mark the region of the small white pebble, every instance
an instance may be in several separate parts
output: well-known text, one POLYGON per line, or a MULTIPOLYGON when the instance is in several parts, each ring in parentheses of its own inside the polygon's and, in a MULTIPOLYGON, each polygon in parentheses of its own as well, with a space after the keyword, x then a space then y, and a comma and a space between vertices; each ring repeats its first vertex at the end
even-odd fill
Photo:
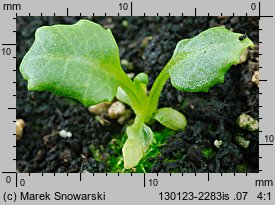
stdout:
POLYGON ((60 131, 59 132, 59 136, 63 138, 71 138, 72 137, 72 133, 70 131, 62 130, 60 131))
POLYGON ((112 103, 108 110, 108 115, 111 119, 115 119, 124 114, 126 109, 124 104, 119 101, 115 101, 117 102, 112 103))
POLYGON ((235 138, 234 137, 235 141, 240 147, 245 148, 245 149, 249 147, 250 141, 244 137, 239 135, 238 134, 235 138))
POLYGON ((99 115, 107 111, 110 105, 110 103, 104 102, 94 105, 90 106, 88 109, 90 113, 95 115, 99 115))
POLYGON ((222 140, 215 140, 214 143, 215 147, 217 147, 219 149, 223 143, 222 140))
POLYGON ((25 126, 25 123, 23 119, 16 119, 16 140, 18 140, 22 138, 23 134, 23 130, 25 126))
POLYGON ((254 131, 258 130, 259 126, 259 125, 258 121, 251 117, 250 115, 244 113, 242 114, 237 118, 236 122, 239 126, 240 128, 245 129, 249 131, 254 131))
POLYGON ((259 88, 259 71, 255 71, 252 77, 252 80, 251 81, 257 85, 259 88))

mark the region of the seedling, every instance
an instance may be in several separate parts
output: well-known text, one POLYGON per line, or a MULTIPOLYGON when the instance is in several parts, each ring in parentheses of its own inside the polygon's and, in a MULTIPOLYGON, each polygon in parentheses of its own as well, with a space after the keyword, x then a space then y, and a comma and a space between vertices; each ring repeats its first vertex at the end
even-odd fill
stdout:
POLYGON ((124 167, 127 169, 135 167, 142 158, 154 138, 153 133, 148 125, 155 120, 174 131, 185 130, 187 123, 185 116, 172 108, 158 108, 159 97, 164 86, 169 77, 173 86, 177 89, 189 92, 207 92, 209 88, 216 84, 224 82, 224 75, 231 66, 240 62, 240 57, 246 48, 253 45, 251 40, 241 34, 232 32, 223 27, 213 27, 192 38, 179 41, 171 59, 163 69, 155 81, 149 93, 147 91, 148 76, 144 73, 140 73, 132 80, 127 76, 121 67, 120 63, 118 47, 110 29, 106 30, 98 24, 85 20, 81 20, 74 25, 64 25, 44 26, 36 30, 34 43, 21 62, 20 69, 24 79, 28 80, 28 90, 41 91, 47 90, 57 95, 75 99, 87 106, 106 101, 111 101, 114 97, 127 104, 132 108, 136 116, 134 123, 127 128, 126 132, 128 137, 122 149, 124 161, 124 167))

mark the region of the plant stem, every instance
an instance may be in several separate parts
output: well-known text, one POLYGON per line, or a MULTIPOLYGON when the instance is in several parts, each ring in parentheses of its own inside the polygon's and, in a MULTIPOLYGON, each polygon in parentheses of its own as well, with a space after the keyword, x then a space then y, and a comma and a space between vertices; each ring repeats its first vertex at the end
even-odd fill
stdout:
POLYGON ((133 81, 126 75, 125 76, 120 82, 120 85, 122 89, 126 92, 131 101, 132 107, 136 115, 143 113, 144 107, 147 107, 148 100, 148 96, 146 94, 139 92, 138 91, 133 81))
POLYGON ((158 103, 160 95, 167 80, 168 80, 169 76, 168 66, 167 66, 163 68, 163 69, 158 76, 153 85, 149 95, 149 102, 146 116, 146 121, 150 121, 154 112, 156 111, 158 107, 158 103))

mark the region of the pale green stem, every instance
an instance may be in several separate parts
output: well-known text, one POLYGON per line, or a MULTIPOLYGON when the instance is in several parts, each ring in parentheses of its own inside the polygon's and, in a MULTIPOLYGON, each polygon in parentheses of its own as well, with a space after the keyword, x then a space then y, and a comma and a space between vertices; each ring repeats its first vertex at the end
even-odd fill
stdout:
POLYGON ((158 107, 158 103, 160 96, 161 93, 166 82, 169 78, 169 74, 168 67, 164 67, 163 69, 158 76, 153 85, 149 95, 149 105, 146 116, 146 121, 150 121, 154 112, 156 111, 158 107))
POLYGON ((138 92, 136 87, 133 81, 126 75, 125 76, 120 82, 120 85, 122 89, 126 92, 130 99, 132 104, 132 108, 137 116, 138 113, 139 114, 141 114, 148 102, 148 96, 144 93, 138 92))

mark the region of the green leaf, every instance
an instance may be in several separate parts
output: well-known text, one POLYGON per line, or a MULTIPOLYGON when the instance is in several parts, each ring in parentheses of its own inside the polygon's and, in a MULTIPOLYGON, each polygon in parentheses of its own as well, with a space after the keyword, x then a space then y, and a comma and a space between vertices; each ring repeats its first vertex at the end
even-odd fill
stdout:
POLYGON ((148 75, 145 73, 139 73, 134 79, 134 83, 136 87, 136 89, 140 92, 144 92, 146 95, 147 89, 148 79, 148 75))
POLYGON ((120 101, 130 106, 131 106, 131 100, 125 91, 120 87, 119 86, 116 94, 116 98, 120 101))
POLYGON ((150 128, 143 123, 143 120, 138 117, 135 120, 134 124, 127 128, 127 134, 128 138, 125 143, 122 150, 124 161, 124 165, 125 169, 129 169, 135 167, 139 162, 142 158, 146 152, 149 146, 152 142, 154 137, 153 133, 150 128))
POLYGON ((232 32, 223 27, 214 27, 203 32, 191 39, 185 39, 179 42, 171 59, 166 66, 168 67, 172 85, 178 89, 189 92, 207 92, 209 88, 216 84, 224 82, 224 76, 226 72, 231 66, 240 62, 240 56, 249 46, 253 46, 252 42, 249 38, 239 39, 242 34, 232 32))
POLYGON ((87 20, 81 20, 73 25, 64 25, 44 26, 38 29, 35 34, 35 40, 31 48, 25 56, 20 66, 20 70, 24 79, 28 80, 28 89, 38 91, 47 90, 58 95, 76 99, 86 106, 99 103, 105 101, 111 101, 115 95, 120 82, 125 81, 125 75, 120 65, 118 47, 110 30, 106 30, 97 24, 87 20))
POLYGON ((135 76, 134 81, 134 82, 138 82, 146 85, 148 84, 148 75, 145 73, 139 73, 139 74, 135 76))
POLYGON ((173 130, 178 131, 184 131, 187 125, 187 121, 184 115, 176 110, 171 108, 159 108, 154 115, 154 119, 155 119, 160 123, 166 127, 173 130))

